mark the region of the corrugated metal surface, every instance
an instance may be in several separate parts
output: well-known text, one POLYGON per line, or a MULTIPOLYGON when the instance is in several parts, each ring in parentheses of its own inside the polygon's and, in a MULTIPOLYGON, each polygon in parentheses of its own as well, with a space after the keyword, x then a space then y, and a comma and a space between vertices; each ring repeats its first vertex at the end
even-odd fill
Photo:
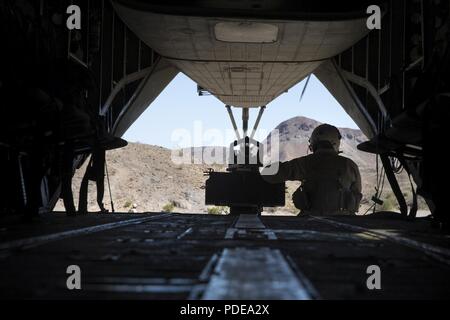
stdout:
POLYGON ((312 72, 325 60, 338 54, 363 37, 368 31, 365 24, 365 19, 338 21, 294 21, 272 20, 245 20, 225 18, 177 16, 138 11, 116 4, 115 7, 118 13, 127 24, 141 39, 200 85, 209 91, 226 104, 244 107, 253 107, 267 104, 312 72), (256 43, 226 42, 217 40, 213 28, 219 23, 237 21, 248 24, 255 23, 263 23, 277 26, 278 30, 277 41, 272 43, 256 43))

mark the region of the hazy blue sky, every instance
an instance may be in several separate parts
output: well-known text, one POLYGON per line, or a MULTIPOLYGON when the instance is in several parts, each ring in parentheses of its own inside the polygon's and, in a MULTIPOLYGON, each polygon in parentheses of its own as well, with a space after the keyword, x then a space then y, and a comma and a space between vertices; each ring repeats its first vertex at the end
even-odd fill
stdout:
MULTIPOLYGON (((233 139, 230 121, 224 104, 213 96, 198 96, 196 90, 196 83, 180 72, 176 77, 165 89, 125 134, 124 138, 129 141, 163 146, 169 148, 207 145, 217 145, 217 140, 206 139, 199 141, 194 139, 195 133, 202 129, 202 137, 206 132, 206 138, 212 134, 223 133, 223 145, 228 145, 233 139), (174 141, 173 132, 184 133, 190 133, 193 138, 189 141, 174 141)), ((316 77, 312 76, 310 80, 306 91, 301 102, 298 101, 305 82, 304 80, 268 104, 259 126, 260 133, 263 137, 281 122, 296 116, 304 116, 341 127, 357 128, 358 127, 316 77)), ((257 115, 258 109, 252 109, 250 113, 249 128, 252 128, 257 115)), ((233 108, 238 127, 241 128, 241 109, 233 108)), ((263 139, 258 134, 256 138, 263 139)))

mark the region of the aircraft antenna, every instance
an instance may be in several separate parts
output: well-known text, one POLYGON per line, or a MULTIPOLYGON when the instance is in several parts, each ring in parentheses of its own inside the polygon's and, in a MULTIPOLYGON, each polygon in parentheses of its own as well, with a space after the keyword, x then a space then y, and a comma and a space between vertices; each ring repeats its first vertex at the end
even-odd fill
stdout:
POLYGON ((311 74, 307 77, 306 82, 301 93, 299 101, 300 103, 303 97, 309 82, 311 75, 311 74))

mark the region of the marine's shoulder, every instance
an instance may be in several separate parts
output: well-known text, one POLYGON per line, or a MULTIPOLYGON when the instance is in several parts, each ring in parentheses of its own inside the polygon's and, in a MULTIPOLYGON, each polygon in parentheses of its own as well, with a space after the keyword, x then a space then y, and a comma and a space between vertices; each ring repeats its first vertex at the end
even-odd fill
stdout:
POLYGON ((288 163, 288 162, 290 163, 301 162, 305 160, 305 159, 309 159, 314 154, 309 154, 307 155, 306 155, 298 157, 285 161, 284 163, 288 163))

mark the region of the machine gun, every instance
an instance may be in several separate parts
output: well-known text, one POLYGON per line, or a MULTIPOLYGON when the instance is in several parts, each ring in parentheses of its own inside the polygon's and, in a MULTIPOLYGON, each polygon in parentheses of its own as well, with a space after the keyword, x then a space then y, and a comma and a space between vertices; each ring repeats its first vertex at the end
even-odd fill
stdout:
POLYGON ((274 184, 266 182, 262 177, 259 170, 262 165, 263 153, 259 142, 253 139, 253 135, 256 129, 262 114, 264 107, 262 107, 251 136, 247 136, 248 108, 243 108, 244 138, 240 138, 229 106, 227 106, 238 139, 231 144, 229 150, 229 164, 226 172, 216 172, 211 170, 206 173, 209 177, 206 182, 205 191, 205 205, 213 205, 226 206, 230 207, 230 214, 261 214, 263 207, 285 206, 285 183, 278 183, 274 184))

